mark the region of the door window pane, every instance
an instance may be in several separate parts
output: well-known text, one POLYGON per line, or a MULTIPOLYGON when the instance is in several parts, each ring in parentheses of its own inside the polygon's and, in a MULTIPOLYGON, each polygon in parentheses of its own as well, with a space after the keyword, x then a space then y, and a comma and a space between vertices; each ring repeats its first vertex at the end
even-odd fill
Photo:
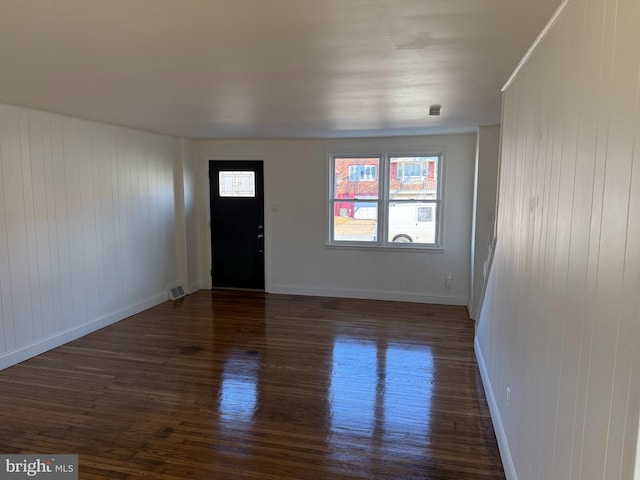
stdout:
POLYGON ((219 172, 219 197, 255 197, 255 172, 251 171, 227 171, 225 172, 219 172))

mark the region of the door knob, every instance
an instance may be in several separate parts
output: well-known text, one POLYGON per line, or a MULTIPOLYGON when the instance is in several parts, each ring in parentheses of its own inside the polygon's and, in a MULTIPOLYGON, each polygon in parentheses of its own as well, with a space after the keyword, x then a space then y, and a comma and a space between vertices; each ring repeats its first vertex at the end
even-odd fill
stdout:
POLYGON ((262 238, 265 236, 263 234, 259 234, 258 233, 257 238, 262 238))

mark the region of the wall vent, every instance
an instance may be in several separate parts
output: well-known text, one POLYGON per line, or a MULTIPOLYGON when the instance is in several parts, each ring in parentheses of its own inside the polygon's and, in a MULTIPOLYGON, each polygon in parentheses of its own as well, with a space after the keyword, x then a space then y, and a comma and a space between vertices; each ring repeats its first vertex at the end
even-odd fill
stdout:
POLYGON ((182 285, 177 285, 179 286, 172 287, 168 289, 168 294, 169 300, 174 301, 180 298, 186 297, 186 293, 182 285))

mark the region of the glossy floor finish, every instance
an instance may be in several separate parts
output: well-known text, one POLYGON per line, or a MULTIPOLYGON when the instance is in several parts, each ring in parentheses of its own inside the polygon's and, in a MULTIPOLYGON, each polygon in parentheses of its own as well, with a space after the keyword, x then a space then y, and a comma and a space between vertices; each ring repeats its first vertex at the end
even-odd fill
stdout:
POLYGON ((80 453, 80 478, 162 479, 505 479, 473 351, 473 324, 462 307, 214 291, 201 291, 183 300, 162 305, 25 362, 0 372, 0 453, 80 453))

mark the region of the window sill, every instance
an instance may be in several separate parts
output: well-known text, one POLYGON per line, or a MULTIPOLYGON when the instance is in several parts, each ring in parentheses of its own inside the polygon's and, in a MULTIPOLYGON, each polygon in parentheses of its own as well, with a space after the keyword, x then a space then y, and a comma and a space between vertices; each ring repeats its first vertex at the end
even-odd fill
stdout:
POLYGON ((328 249, 347 250, 372 251, 370 250, 393 252, 408 252, 419 253, 444 254, 444 248, 439 246, 430 246, 406 244, 400 244, 396 246, 375 244, 359 243, 334 243, 326 242, 324 247, 328 249))

